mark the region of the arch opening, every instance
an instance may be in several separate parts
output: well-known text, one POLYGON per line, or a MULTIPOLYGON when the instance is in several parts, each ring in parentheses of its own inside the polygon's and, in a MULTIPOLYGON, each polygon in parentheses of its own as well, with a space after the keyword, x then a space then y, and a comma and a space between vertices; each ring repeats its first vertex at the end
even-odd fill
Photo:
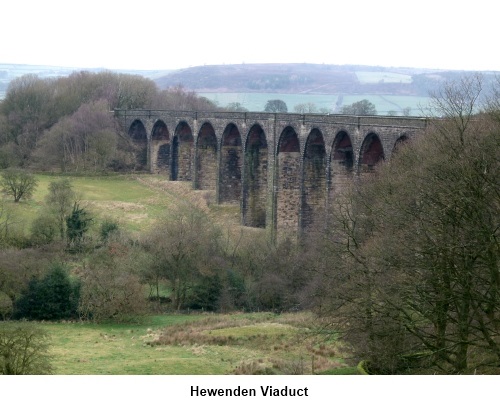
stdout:
POLYGON ((192 181, 193 178, 192 173, 193 149, 194 139, 191 128, 186 122, 182 121, 177 125, 174 136, 172 140, 171 151, 171 165, 170 176, 171 180, 186 181, 192 181))
POLYGON ((391 156, 397 154, 401 149, 409 140, 408 136, 406 135, 402 135, 395 141, 391 155, 391 156))
MULTIPOLYGON (((333 203, 337 198, 341 194, 345 191, 352 180, 354 164, 354 156, 352 143, 350 137, 346 131, 340 131, 336 136, 332 145, 332 149, 330 161, 330 167, 329 178, 330 186, 329 193, 329 200, 333 203)), ((330 204, 332 207, 334 204, 330 204)))
POLYGON ((268 147, 265 133, 259 124, 255 124, 250 129, 246 139, 244 166, 243 205, 243 224, 246 226, 265 228, 266 224, 266 215, 268 167, 268 147))
POLYGON ((128 133, 129 136, 132 141, 132 145, 134 152, 136 162, 135 167, 136 170, 146 170, 148 165, 147 151, 148 147, 147 144, 147 133, 146 129, 144 125, 139 119, 133 121, 129 128, 128 133))
POLYGON ((195 188, 202 190, 216 190, 217 174, 217 140, 214 129, 210 123, 204 123, 200 129, 197 140, 196 151, 196 183, 195 188))
POLYGON ((326 151, 324 139, 322 133, 317 129, 313 129, 309 135, 306 142, 303 164, 303 192, 302 197, 301 228, 308 231, 312 231, 319 226, 319 224, 324 223, 324 214, 326 206, 327 187, 326 168, 326 151))
POLYGON ((301 200, 300 192, 301 188, 300 170, 301 166, 300 145, 297 133, 292 127, 287 127, 283 131, 280 137, 278 146, 277 167, 276 226, 278 238, 296 237, 299 226, 299 219, 301 200))
POLYGON ((239 203, 241 197, 242 181, 242 145, 240 132, 234 124, 229 124, 223 134, 222 139, 219 188, 219 203, 239 203))
MULTIPOLYGON (((152 172, 161 173, 159 172, 168 173, 171 169, 171 154, 170 135, 166 125, 162 120, 158 120, 153 127, 151 138, 151 162, 152 172)), ((171 178, 171 175, 167 177, 171 178)))
POLYGON ((373 133, 369 133, 365 138, 362 145, 360 153, 359 165, 359 169, 360 173, 365 173, 372 172, 377 164, 384 160, 384 153, 382 144, 380 139, 377 134, 373 133))

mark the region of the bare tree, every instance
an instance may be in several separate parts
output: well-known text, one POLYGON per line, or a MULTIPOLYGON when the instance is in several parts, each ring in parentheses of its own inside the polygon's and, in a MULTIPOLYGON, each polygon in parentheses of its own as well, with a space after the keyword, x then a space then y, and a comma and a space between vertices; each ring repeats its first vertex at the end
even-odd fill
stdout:
POLYGON ((15 323, 7 322, 3 322, 0 326, 0 374, 9 375, 18 375, 29 374, 40 375, 52 373, 52 367, 50 363, 50 357, 48 354, 49 342, 47 333, 40 327, 28 322, 15 323))
POLYGON ((360 358, 368 359, 373 370, 386 373, 411 372, 412 367, 428 367, 440 373, 465 373, 475 370, 482 372, 497 372, 500 361, 500 279, 499 275, 500 255, 500 170, 498 151, 500 127, 486 116, 474 116, 475 104, 481 90, 481 82, 476 78, 467 78, 458 82, 447 84, 436 103, 444 118, 435 121, 424 135, 408 144, 386 165, 380 168, 369 180, 361 178, 347 201, 341 199, 332 216, 335 221, 333 234, 326 241, 335 268, 330 270, 331 280, 327 279, 328 267, 324 271, 319 295, 329 297, 325 310, 342 330, 360 358))

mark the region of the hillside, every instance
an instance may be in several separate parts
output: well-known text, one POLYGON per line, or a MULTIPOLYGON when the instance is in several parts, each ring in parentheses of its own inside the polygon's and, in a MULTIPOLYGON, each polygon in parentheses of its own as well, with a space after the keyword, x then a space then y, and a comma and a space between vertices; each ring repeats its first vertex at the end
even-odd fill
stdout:
POLYGON ((307 64, 253 64, 198 66, 174 71, 169 74, 155 80, 160 88, 165 88, 181 85, 186 88, 200 93, 209 92, 235 92, 315 94, 380 94, 414 96, 427 96, 429 91, 437 86, 441 82, 465 73, 461 71, 443 71, 408 68, 392 68, 371 66, 307 64))

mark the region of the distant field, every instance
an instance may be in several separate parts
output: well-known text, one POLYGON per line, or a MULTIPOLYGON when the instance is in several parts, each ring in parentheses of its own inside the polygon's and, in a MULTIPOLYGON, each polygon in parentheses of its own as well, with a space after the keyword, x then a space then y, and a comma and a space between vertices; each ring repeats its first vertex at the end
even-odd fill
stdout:
POLYGON ((381 72, 361 71, 356 71, 355 73, 358 79, 361 84, 386 83, 412 83, 412 76, 410 75, 402 74, 393 72, 379 71, 381 72))
MULTIPOLYGON (((221 108, 231 103, 240 103, 250 111, 263 111, 268 100, 278 99, 282 100, 287 104, 288 112, 293 112, 296 105, 306 103, 314 103, 318 109, 325 108, 333 113, 340 95, 318 94, 296 94, 274 93, 198 93, 203 96, 217 103, 221 108)), ((341 107, 363 99, 367 99, 375 105, 379 115, 386 115, 393 112, 397 115, 401 115, 403 109, 409 107, 411 110, 410 115, 421 115, 421 106, 427 105, 429 101, 429 97, 405 96, 385 96, 369 94, 362 94, 358 95, 343 95, 341 107)))

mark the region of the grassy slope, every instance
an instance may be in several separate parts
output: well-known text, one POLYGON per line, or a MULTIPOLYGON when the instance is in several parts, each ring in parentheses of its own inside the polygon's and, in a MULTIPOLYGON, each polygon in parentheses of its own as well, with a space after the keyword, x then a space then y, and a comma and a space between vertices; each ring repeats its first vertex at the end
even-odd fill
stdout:
MULTIPOLYGON (((78 194, 81 206, 85 207, 97 218, 94 226, 98 226, 101 220, 107 217, 117 220, 123 228, 137 234, 149 228, 171 208, 183 204, 197 207, 218 220, 221 224, 233 226, 238 225, 239 215, 238 206, 210 206, 207 202, 207 191, 192 190, 190 182, 170 182, 158 175, 118 175, 87 177, 89 176, 67 177, 71 180, 74 189, 78 194)), ((14 217, 15 221, 21 232, 28 233, 33 219, 42 213, 44 208, 44 199, 48 191, 49 182, 64 178, 64 176, 43 175, 36 175, 39 182, 32 199, 15 204, 9 200, 5 200, 6 206, 14 217)))

